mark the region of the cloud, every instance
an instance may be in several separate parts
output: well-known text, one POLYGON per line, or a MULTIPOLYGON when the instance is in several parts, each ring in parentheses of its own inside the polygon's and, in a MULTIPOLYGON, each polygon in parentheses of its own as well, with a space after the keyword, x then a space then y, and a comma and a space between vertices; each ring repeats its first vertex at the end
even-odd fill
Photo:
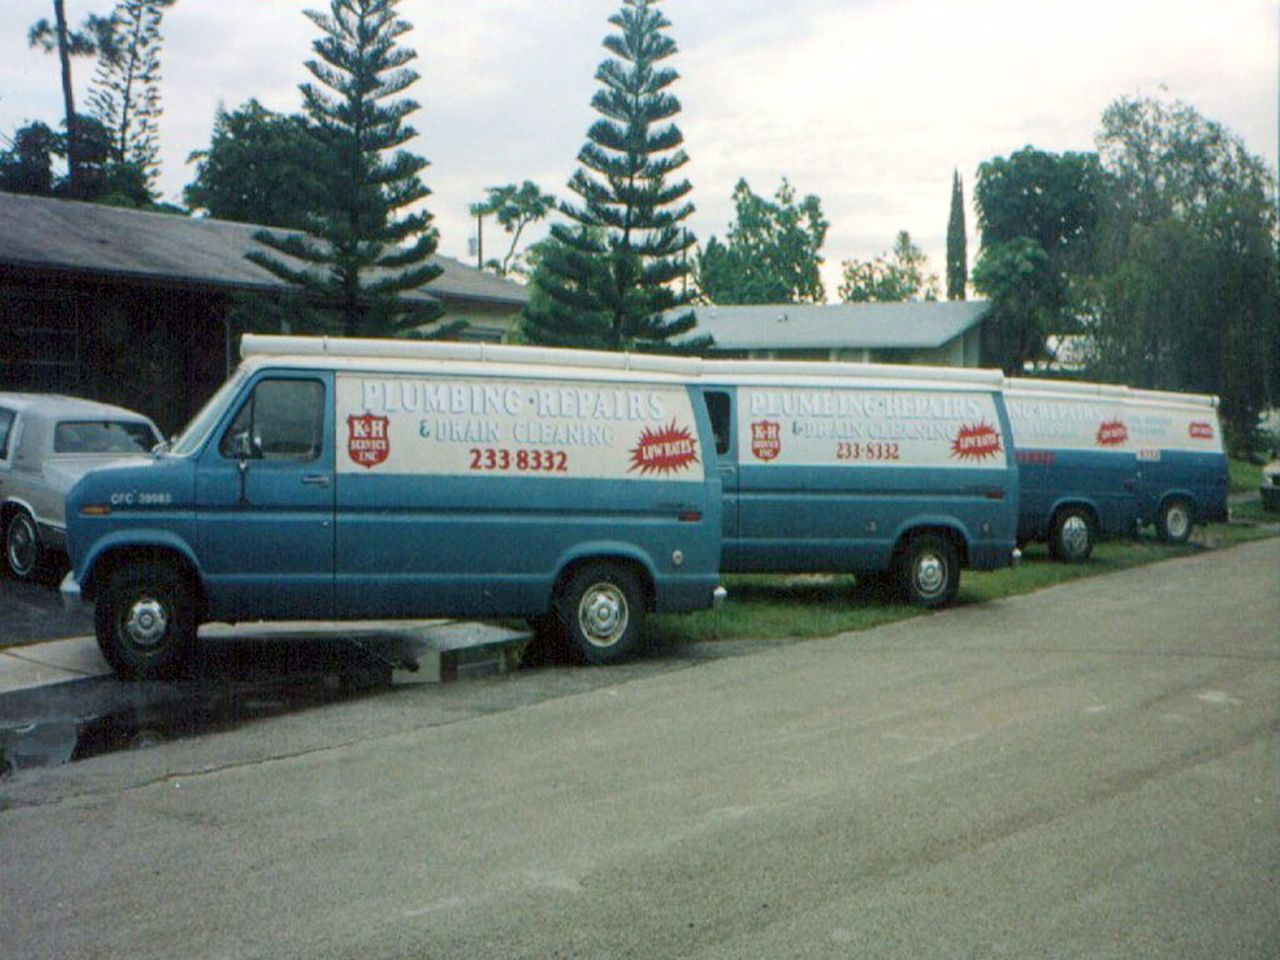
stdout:
MULTIPOLYGON (((723 235, 733 214, 730 195, 739 176, 768 196, 785 175, 800 194, 818 193, 831 227, 825 252, 831 293, 840 259, 873 257, 889 248, 898 229, 908 229, 940 273, 953 169, 960 169, 970 199, 977 164, 1030 144, 1053 151, 1091 150, 1103 107, 1120 94, 1158 94, 1163 87, 1242 136, 1251 151, 1275 162, 1278 7, 1270 0, 969 0, 666 0, 663 6, 680 49, 672 63, 683 76, 676 86, 698 211, 690 224, 699 237, 723 235)), ((423 107, 411 120, 421 135, 412 147, 433 162, 425 174, 445 253, 464 256, 474 225, 466 210, 489 186, 528 178, 561 195, 594 114, 589 105, 614 3, 594 0, 404 0, 399 10, 416 27, 404 40, 418 51, 421 81, 409 92, 423 107)), ((188 0, 166 14, 162 191, 173 199, 192 175, 185 156, 207 145, 217 105, 237 106, 253 95, 274 110, 294 110, 315 29, 300 12, 322 0, 188 0)), ((25 49, 25 25, 47 14, 47 0, 3 0, 12 28, 0 36, 0 132, 34 117, 55 123, 61 114, 56 59, 25 49)), ((90 63, 75 65, 82 92, 91 76, 90 63)), ((978 248, 973 210, 969 210, 970 250, 978 248)))

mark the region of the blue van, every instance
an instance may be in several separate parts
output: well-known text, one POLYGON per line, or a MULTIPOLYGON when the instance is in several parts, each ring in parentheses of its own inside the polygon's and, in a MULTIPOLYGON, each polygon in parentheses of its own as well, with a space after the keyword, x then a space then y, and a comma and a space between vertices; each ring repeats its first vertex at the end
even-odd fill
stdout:
POLYGON ((725 360, 703 363, 701 389, 715 436, 725 502, 722 570, 733 572, 841 572, 892 580, 909 602, 930 607, 948 604, 957 592, 961 567, 983 570, 1006 566, 1016 561, 1017 474, 1008 440, 1009 430, 1000 372, 893 365, 725 360))
POLYGON ((1125 403, 1137 461, 1136 489, 1138 521, 1153 525, 1160 540, 1174 544, 1186 542, 1195 523, 1222 522, 1228 520, 1229 469, 1218 410, 1219 397, 1150 390, 1130 389, 1125 403))
POLYGON ((63 592, 94 600, 97 643, 122 677, 154 677, 174 671, 192 648, 198 625, 210 621, 397 618, 440 616, 551 618, 590 662, 613 662, 637 650, 645 611, 684 611, 712 606, 719 597, 721 490, 706 410, 687 382, 697 361, 492 345, 245 336, 242 364, 183 432, 146 462, 94 470, 74 487, 66 503, 72 567, 63 592))
POLYGON ((1018 542, 1047 541, 1053 559, 1074 564, 1088 559, 1099 536, 1133 536, 1138 518, 1136 453, 1131 438, 1126 401, 1130 392, 1123 386, 1036 379, 1008 378, 1004 388, 1020 481, 1018 542))

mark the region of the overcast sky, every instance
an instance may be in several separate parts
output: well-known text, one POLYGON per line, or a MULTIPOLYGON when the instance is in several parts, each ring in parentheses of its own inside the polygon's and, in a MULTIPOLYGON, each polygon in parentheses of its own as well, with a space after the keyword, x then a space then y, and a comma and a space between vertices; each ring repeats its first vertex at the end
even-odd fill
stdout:
MULTIPOLYGON (((663 5, 680 52, 669 61, 682 75, 673 89, 684 105, 677 121, 684 134, 697 211, 690 225, 700 240, 724 234, 732 216, 731 190, 742 176, 761 194, 772 194, 784 175, 801 195, 816 192, 831 226, 824 251, 828 298, 834 300, 841 259, 874 257, 889 248, 898 229, 908 229, 942 275, 952 170, 959 168, 969 203, 977 164, 1028 145, 1054 151, 1092 150, 1102 111, 1118 95, 1166 95, 1187 101, 1243 138, 1250 151, 1277 163, 1279 8, 1275 0, 667 0, 663 5)), ((410 92, 423 106, 411 119, 420 135, 411 147, 432 162, 425 175, 441 237, 440 252, 465 259, 474 227, 466 209, 492 185, 531 179, 561 195, 594 114, 589 105, 615 0, 401 0, 422 79, 410 92)), ((208 144, 215 111, 255 97, 277 111, 295 111, 315 29, 301 13, 324 0, 180 0, 165 16, 161 193, 176 202, 193 173, 186 156, 208 144)), ((52 12, 51 0, 0 0, 0 134, 34 118, 55 124, 62 118, 57 59, 26 48, 27 25, 52 12)), ((67 0, 71 20, 110 9, 110 0, 67 0)), ((83 107, 93 64, 75 62, 78 103, 83 107)), ((966 211, 971 263, 979 243, 972 206, 966 211)), ((486 230, 486 253, 496 253, 501 234, 486 230)))

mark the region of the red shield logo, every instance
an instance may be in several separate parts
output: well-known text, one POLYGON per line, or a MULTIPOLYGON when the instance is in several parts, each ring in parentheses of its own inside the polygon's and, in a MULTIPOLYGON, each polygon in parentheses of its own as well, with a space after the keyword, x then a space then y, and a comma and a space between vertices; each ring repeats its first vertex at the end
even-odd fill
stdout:
POLYGON ((780 423, 769 421, 751 423, 751 451, 756 458, 763 461, 770 461, 775 459, 779 456, 781 447, 780 423))
POLYGON ((389 418, 385 416, 380 417, 367 414, 361 416, 351 416, 347 417, 349 432, 348 451, 350 459, 355 463, 366 468, 371 468, 385 461, 389 454, 389 418))

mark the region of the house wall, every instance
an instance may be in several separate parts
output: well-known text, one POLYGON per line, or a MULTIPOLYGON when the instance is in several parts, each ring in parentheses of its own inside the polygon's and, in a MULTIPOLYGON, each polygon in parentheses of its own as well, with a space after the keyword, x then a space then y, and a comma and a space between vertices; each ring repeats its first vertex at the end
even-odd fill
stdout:
POLYGON ((976 327, 937 348, 916 350, 875 348, 788 349, 784 348, 744 351, 713 351, 717 357, 742 356, 758 359, 813 360, 917 364, 937 366, 976 367, 980 365, 980 332, 976 327))

